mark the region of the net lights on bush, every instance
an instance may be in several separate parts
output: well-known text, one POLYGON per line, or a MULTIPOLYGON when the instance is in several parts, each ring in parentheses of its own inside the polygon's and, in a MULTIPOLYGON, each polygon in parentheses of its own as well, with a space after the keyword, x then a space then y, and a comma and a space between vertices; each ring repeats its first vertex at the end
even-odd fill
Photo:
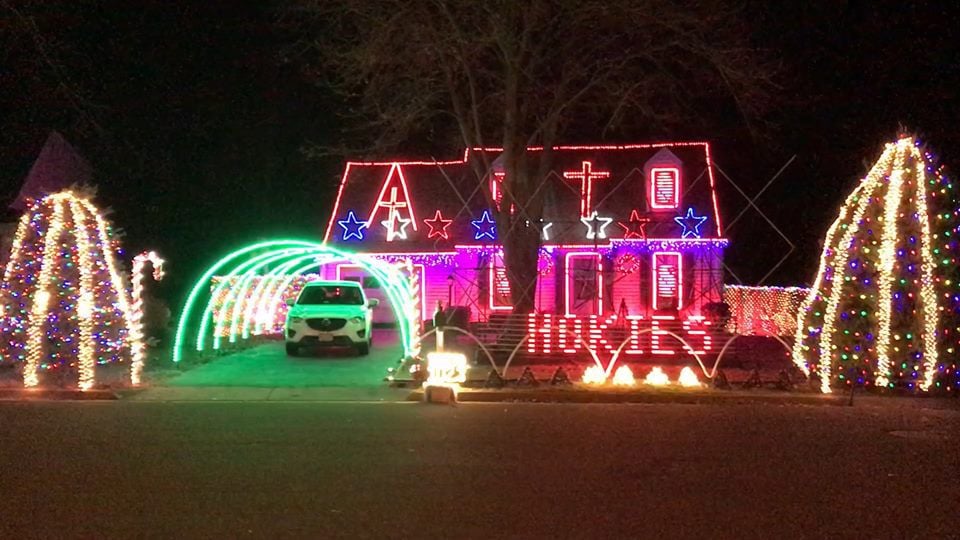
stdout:
MULTIPOLYGON (((23 363, 23 386, 34 387, 40 384, 40 370, 75 369, 77 373, 77 386, 85 391, 96 384, 95 365, 127 359, 142 346, 142 335, 137 334, 131 303, 118 270, 117 247, 106 219, 85 195, 70 190, 47 196, 35 203, 21 218, 13 242, 10 258, 5 269, 2 290, 4 314, 2 328, 4 335, 3 356, 23 363)), ((131 362, 131 381, 138 385, 140 367, 131 362)))
POLYGON ((827 233, 815 281, 798 314, 793 360, 805 372, 817 371, 824 394, 836 383, 929 389, 937 382, 938 372, 950 371, 938 362, 941 348, 951 350, 955 347, 956 329, 949 341, 950 327, 940 328, 942 314, 955 327, 960 299, 957 293, 957 200, 952 183, 931 165, 932 156, 922 153, 915 139, 906 137, 887 145, 876 164, 848 197, 827 233))
POLYGON ((790 336, 796 333, 797 315, 810 292, 809 288, 795 287, 764 287, 733 285, 724 285, 723 300, 730 308, 730 318, 726 326, 727 331, 738 335, 757 336, 790 336))

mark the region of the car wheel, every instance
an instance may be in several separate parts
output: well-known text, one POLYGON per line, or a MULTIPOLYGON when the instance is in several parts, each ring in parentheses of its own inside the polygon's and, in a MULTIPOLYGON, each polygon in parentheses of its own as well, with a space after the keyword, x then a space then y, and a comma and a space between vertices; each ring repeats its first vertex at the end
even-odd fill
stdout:
POLYGON ((369 354, 370 350, 370 340, 357 345, 357 353, 361 356, 365 356, 369 354))
POLYGON ((286 353, 288 356, 295 357, 299 356, 300 348, 298 344, 292 343, 286 343, 286 353))

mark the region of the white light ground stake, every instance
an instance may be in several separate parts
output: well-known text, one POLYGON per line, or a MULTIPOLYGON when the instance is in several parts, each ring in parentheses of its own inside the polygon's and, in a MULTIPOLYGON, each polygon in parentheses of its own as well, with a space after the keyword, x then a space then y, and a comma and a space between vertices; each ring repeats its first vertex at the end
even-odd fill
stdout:
POLYGON ((678 381, 681 386, 686 387, 700 387, 702 386, 696 374, 693 369, 688 366, 682 369, 679 376, 678 381))
POLYGON ((621 365, 615 372, 612 381, 613 385, 630 387, 635 386, 636 382, 633 374, 629 367, 625 365, 621 365))
POLYGON ((581 380, 584 384, 597 385, 603 385, 606 381, 606 374, 604 369, 597 365, 590 365, 585 369, 581 380))
POLYGON ((647 375, 644 380, 646 384, 654 386, 664 386, 669 384, 669 378, 663 371, 661 367, 655 365, 647 375))

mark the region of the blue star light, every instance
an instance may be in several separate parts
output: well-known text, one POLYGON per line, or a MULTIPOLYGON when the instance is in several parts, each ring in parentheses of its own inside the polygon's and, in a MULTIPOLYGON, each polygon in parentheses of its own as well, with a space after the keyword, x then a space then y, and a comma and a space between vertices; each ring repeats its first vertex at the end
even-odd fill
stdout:
POLYGON ((707 216, 695 216, 693 208, 689 207, 685 216, 677 216, 673 220, 683 228, 682 238, 686 238, 690 237, 697 238, 701 238, 700 226, 707 220, 707 216))
POLYGON ((356 214, 352 211, 349 211, 346 219, 338 220, 337 224, 343 228, 342 240, 345 241, 355 238, 360 241, 364 241, 364 236, 363 229, 369 225, 366 222, 357 220, 356 214))
POLYGON ((496 225, 490 215, 488 210, 484 210, 480 219, 471 221, 472 226, 476 229, 475 234, 475 240, 480 240, 486 237, 490 240, 496 240, 496 225))

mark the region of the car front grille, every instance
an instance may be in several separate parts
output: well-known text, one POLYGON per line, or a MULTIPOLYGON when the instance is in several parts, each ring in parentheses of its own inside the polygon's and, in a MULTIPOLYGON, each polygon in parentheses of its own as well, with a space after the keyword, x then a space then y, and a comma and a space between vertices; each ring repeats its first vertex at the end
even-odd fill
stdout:
POLYGON ((305 320, 310 329, 321 331, 331 331, 338 330, 344 327, 346 323, 346 319, 340 318, 309 318, 305 320))

